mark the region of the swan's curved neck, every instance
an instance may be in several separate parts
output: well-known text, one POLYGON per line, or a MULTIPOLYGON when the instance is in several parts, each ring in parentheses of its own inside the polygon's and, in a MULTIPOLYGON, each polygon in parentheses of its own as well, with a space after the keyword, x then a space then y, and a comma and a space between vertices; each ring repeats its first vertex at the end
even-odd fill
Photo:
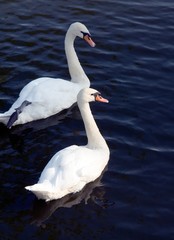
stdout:
POLYGON ((81 83, 85 85, 85 87, 89 87, 90 83, 88 78, 85 73, 80 63, 74 48, 74 41, 76 36, 74 35, 69 31, 68 30, 65 39, 65 51, 67 59, 69 70, 70 75, 71 77, 71 81, 77 83, 81 83))
POLYGON ((108 148, 108 147, 105 140, 101 134, 98 128, 91 112, 91 111, 90 107, 88 103, 84 103, 80 104, 78 102, 78 104, 82 117, 84 123, 87 136, 88 142, 87 146, 92 149, 104 148, 108 148))

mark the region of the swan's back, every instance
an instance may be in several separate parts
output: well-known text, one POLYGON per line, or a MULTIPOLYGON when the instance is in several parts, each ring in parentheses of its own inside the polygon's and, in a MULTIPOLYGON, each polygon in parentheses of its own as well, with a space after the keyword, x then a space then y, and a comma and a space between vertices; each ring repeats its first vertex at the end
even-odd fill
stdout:
POLYGON ((44 199, 47 201, 60 198, 70 193, 75 193, 79 191, 88 183, 93 181, 98 178, 103 170, 107 164, 109 159, 109 152, 104 151, 92 150, 84 146, 80 146, 73 145, 62 150, 53 156, 49 162, 44 169, 37 184, 25 188, 31 191, 39 198, 44 199))

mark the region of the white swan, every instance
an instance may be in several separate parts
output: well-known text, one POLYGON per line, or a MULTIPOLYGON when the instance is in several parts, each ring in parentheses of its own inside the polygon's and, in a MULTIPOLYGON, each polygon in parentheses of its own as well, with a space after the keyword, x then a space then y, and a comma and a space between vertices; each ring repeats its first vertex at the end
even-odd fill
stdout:
POLYGON ((80 191, 88 183, 93 181, 98 178, 104 169, 108 162, 109 158, 109 149, 97 126, 93 117, 89 106, 89 102, 96 101, 105 102, 109 101, 103 98, 102 98, 99 92, 90 88, 86 88, 81 90, 77 97, 77 101, 85 127, 86 132, 87 136, 88 142, 86 146, 81 146, 73 145, 66 148, 58 152, 53 156, 44 169, 39 179, 38 183, 24 188, 31 191, 36 195, 38 199, 44 199, 45 201, 49 201, 54 199, 58 199, 70 193, 74 193, 80 191))
POLYGON ((76 21, 75 23, 71 24, 66 34, 65 41, 65 51, 67 59, 71 81, 67 81, 62 79, 58 79, 46 77, 39 78, 28 83, 21 91, 18 98, 7 112, 0 114, 0 122, 4 123, 9 128, 15 125, 22 124, 36 120, 46 118, 72 106, 76 101, 78 92, 83 88, 90 86, 90 82, 84 71, 81 66, 75 51, 74 48, 74 41, 77 36, 85 40, 94 48, 95 44, 92 40, 89 32, 85 25, 76 21))

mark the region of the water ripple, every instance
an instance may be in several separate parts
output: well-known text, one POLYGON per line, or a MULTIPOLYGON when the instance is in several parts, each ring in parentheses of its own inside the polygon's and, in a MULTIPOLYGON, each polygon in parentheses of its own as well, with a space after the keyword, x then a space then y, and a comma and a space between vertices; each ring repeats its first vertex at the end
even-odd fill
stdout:
POLYGON ((173 231, 172 211, 173 207, 173 165, 174 137, 173 123, 174 119, 173 110, 173 95, 174 91, 173 76, 173 61, 174 49, 173 42, 174 32, 173 1, 155 1, 105 0, 86 1, 80 4, 75 0, 59 1, 28 0, 24 1, 19 0, 9 1, 2 0, 0 4, 0 57, 0 105, 1 111, 5 111, 13 103, 22 87, 30 81, 38 77, 45 76, 69 78, 64 49, 64 39, 66 31, 71 22, 76 21, 84 22, 88 27, 97 47, 92 49, 77 38, 75 45, 80 61, 91 81, 91 86, 101 91, 103 96, 109 99, 109 104, 105 105, 93 104, 91 107, 98 125, 110 148, 111 155, 107 170, 102 179, 103 185, 98 194, 99 199, 106 202, 109 200, 115 204, 107 209, 100 208, 92 201, 87 205, 80 204, 67 211, 60 209, 48 220, 48 224, 44 231, 36 231, 29 223, 29 213, 33 199, 31 195, 26 193, 23 188, 25 184, 35 182, 44 166, 55 152, 69 145, 87 143, 83 124, 78 110, 73 111, 71 115, 60 120, 56 117, 45 121, 17 128, 11 131, 0 129, 1 136, 0 140, 1 174, 2 192, 0 202, 2 213, 1 237, 11 239, 14 235, 20 239, 27 238, 45 239, 59 234, 60 239, 81 239, 87 236, 91 239, 102 239, 110 237, 110 239, 171 239, 173 231), (67 229, 67 219, 72 220, 67 229))

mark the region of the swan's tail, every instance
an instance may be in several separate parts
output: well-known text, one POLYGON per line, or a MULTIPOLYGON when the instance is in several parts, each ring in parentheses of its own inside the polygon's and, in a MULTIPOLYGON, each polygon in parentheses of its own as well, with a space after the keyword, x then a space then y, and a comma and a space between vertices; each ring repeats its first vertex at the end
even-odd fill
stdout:
POLYGON ((50 191, 50 187, 49 189, 47 185, 46 187, 44 183, 38 183, 30 186, 26 186, 25 189, 30 191, 34 193, 32 194, 35 194, 38 199, 42 199, 46 201, 49 201, 53 199, 53 192, 50 191))
POLYGON ((8 115, 5 113, 0 113, 0 122, 6 125, 7 125, 8 121, 9 121, 10 115, 8 115))
POLYGON ((13 113, 10 115, 9 116, 6 124, 7 126, 7 128, 11 128, 18 119, 20 114, 22 113, 23 109, 27 106, 31 104, 32 103, 26 100, 19 106, 20 107, 15 108, 13 113))

